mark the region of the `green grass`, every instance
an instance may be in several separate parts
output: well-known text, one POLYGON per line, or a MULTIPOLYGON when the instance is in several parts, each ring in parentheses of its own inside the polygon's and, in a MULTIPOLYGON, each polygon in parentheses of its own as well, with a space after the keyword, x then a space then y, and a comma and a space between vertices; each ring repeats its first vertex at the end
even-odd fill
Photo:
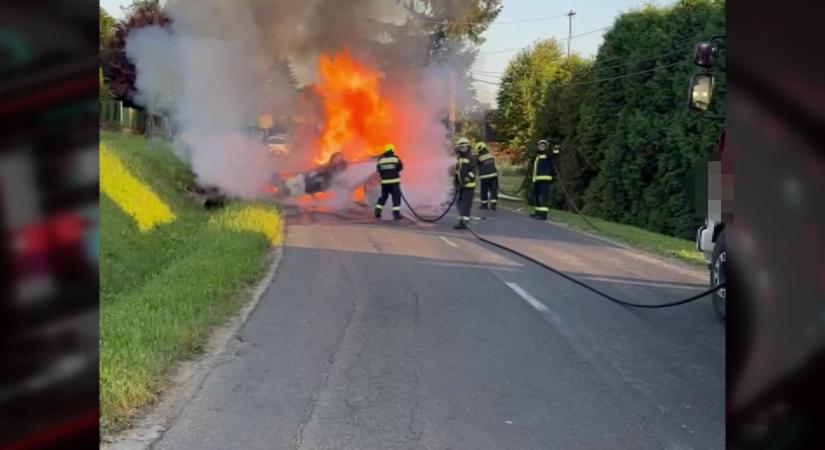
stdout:
POLYGON ((101 186, 100 213, 101 227, 100 295, 100 399, 102 432, 108 433, 122 429, 140 408, 154 401, 163 388, 175 364, 201 350, 211 330, 237 311, 245 299, 242 291, 259 279, 265 271, 271 246, 281 244, 283 229, 280 215, 273 204, 233 202, 223 209, 212 212, 206 211, 185 195, 184 189, 192 183, 190 171, 161 143, 149 143, 141 137, 101 131, 101 186))
MULTIPOLYGON (((524 180, 524 175, 522 174, 515 173, 508 175, 502 173, 499 178, 499 188, 502 192, 511 193, 515 193, 520 187, 524 180)), ((518 193, 518 197, 522 197, 523 191, 518 193)))
MULTIPOLYGON (((551 220, 566 224, 573 228, 609 238, 655 254, 678 259, 691 264, 705 265, 703 254, 695 249, 695 242, 653 232, 638 227, 607 221, 596 217, 585 216, 592 224, 599 228, 599 232, 593 229, 582 217, 572 212, 552 209, 549 215, 551 220)), ((505 191, 512 192, 519 187, 521 180, 516 177, 502 177, 501 184, 505 191)), ((504 206, 526 206, 523 201, 500 200, 504 206)))

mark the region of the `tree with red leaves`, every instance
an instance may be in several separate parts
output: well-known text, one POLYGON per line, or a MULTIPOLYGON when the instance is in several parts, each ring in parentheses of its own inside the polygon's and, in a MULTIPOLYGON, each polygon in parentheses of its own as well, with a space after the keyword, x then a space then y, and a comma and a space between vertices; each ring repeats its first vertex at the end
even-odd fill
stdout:
POLYGON ((115 99, 123 101, 125 106, 135 107, 132 97, 135 91, 135 85, 136 71, 134 66, 127 56, 125 51, 126 41, 131 31, 138 28, 154 25, 164 27, 169 27, 172 21, 160 6, 158 0, 136 0, 125 10, 125 17, 116 24, 113 38, 111 40, 103 61, 103 75, 108 84, 115 99))

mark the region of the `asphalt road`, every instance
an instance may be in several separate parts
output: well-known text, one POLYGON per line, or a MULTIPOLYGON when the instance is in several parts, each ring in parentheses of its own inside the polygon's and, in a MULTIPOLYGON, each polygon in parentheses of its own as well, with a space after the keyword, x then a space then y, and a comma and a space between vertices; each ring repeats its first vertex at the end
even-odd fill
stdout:
MULTIPOLYGON (((634 449, 720 449, 724 447, 724 326, 717 321, 708 299, 675 308, 657 310, 629 309, 612 303, 544 269, 479 242, 468 233, 452 231, 454 215, 431 227, 411 220, 375 222, 364 209, 345 214, 304 214, 290 218, 284 256, 273 283, 237 338, 243 343, 207 376, 201 389, 156 445, 156 449, 634 449)), ((636 302, 661 302, 687 296, 707 287, 707 272, 618 247, 552 224, 536 222, 512 212, 500 210, 472 224, 477 232, 530 254, 611 293, 636 302)))

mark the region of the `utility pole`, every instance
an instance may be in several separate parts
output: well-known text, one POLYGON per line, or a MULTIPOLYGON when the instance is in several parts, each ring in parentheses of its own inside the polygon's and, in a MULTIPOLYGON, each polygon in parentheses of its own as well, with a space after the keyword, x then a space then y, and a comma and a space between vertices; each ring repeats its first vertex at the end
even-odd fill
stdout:
POLYGON ((455 69, 448 57, 449 49, 447 48, 446 35, 446 28, 449 23, 449 19, 444 19, 443 23, 438 27, 433 39, 433 44, 430 53, 430 58, 445 66, 448 70, 448 85, 449 99, 447 124, 451 137, 455 134, 456 122, 456 92, 457 90, 455 69))
POLYGON ((450 75, 450 106, 449 111, 450 133, 451 136, 454 136, 456 131, 456 78, 454 68, 451 67, 449 71, 450 75))
POLYGON ((571 48, 572 34, 572 19, 576 12, 572 10, 570 10, 567 14, 569 21, 569 28, 567 44, 567 58, 569 61, 571 48))

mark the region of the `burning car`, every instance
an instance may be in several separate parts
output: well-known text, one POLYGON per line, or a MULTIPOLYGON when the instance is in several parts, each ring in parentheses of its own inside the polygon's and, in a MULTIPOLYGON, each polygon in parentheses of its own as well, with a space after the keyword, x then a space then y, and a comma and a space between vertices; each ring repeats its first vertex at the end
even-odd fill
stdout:
POLYGON ((275 174, 269 186, 265 187, 266 192, 281 200, 296 199, 306 196, 316 197, 332 191, 338 195, 345 195, 354 202, 363 203, 367 197, 373 196, 376 187, 380 186, 380 181, 375 170, 375 158, 371 157, 348 161, 341 152, 334 152, 326 163, 310 170, 295 174, 275 174))
POLYGON ((340 151, 332 155, 327 163, 309 171, 297 174, 284 175, 278 174, 274 175, 271 184, 266 190, 280 198, 291 197, 300 197, 308 194, 311 195, 323 192, 330 188, 334 178, 349 166, 340 151))

